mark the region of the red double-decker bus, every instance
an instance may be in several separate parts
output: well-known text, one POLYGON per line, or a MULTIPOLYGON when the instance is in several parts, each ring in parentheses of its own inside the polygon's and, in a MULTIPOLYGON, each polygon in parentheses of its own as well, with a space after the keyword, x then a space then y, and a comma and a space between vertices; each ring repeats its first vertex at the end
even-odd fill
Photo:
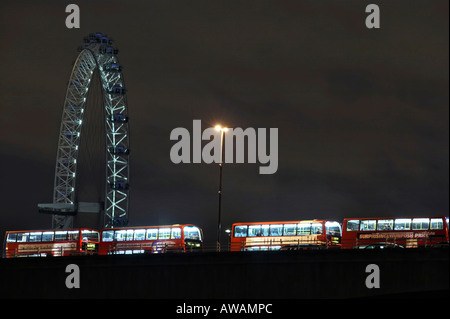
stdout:
POLYGON ((429 247, 441 246, 449 244, 449 217, 440 216, 438 217, 402 217, 396 218, 388 217, 366 218, 346 218, 343 223, 342 240, 342 249, 361 248, 406 248, 429 247))
POLYGON ((97 253, 99 242, 99 233, 97 230, 81 228, 81 229, 49 230, 6 231, 5 235, 3 255, 4 258, 40 256, 67 256, 72 255, 95 254, 97 253))
POLYGON ((339 222, 328 220, 315 220, 288 221, 266 222, 238 223, 233 224, 231 233, 230 246, 230 251, 274 250, 288 250, 314 248, 339 247, 341 236, 341 226, 339 222))
POLYGON ((145 226, 103 229, 101 232, 101 237, 99 251, 99 255, 118 254, 154 253, 177 252, 185 252, 195 250, 202 248, 203 236, 201 228, 190 224, 176 225, 154 226, 145 226))

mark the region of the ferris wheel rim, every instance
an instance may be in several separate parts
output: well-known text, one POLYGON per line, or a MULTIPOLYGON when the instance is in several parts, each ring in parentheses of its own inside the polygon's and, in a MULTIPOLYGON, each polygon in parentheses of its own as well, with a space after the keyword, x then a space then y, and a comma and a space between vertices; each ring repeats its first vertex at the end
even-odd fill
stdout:
MULTIPOLYGON (((58 143, 58 149, 56 158, 53 203, 63 203, 76 205, 76 176, 80 139, 86 100, 93 74, 96 69, 100 79, 105 133, 105 167, 106 171, 103 227, 113 227, 120 221, 125 225, 128 219, 129 193, 129 136, 128 109, 125 84, 121 66, 118 61, 117 56, 118 50, 112 46, 112 39, 101 33, 91 34, 84 38, 84 45, 79 48, 79 53, 74 63, 67 86, 62 115, 58 143)), ((72 216, 54 214, 52 222, 54 228, 71 228, 73 221, 72 216)))

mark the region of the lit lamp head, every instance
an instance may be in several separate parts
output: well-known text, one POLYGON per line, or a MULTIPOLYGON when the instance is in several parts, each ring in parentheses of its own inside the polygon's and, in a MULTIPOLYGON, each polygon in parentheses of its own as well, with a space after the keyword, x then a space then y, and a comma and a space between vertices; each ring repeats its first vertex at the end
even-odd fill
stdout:
POLYGON ((216 125, 215 128, 217 131, 227 132, 229 130, 227 129, 229 128, 223 127, 220 125, 216 125))

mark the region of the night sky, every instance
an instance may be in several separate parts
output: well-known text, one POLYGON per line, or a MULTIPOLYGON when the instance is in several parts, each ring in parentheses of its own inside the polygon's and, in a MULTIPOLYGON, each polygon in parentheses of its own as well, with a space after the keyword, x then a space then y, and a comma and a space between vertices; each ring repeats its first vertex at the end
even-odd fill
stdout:
POLYGON ((235 222, 324 218, 340 220, 346 217, 449 215, 449 32, 448 1, 300 1, 76 1, 81 11, 81 29, 67 29, 65 8, 69 1, 19 1, 2 1, 0 5, 0 148, 1 196, 0 231, 51 228, 51 216, 37 213, 37 204, 52 202, 57 141, 67 82, 82 38, 92 32, 102 32, 112 37, 120 51, 117 58, 124 67, 130 123, 131 149, 130 206, 129 221, 131 226, 182 223, 193 223, 203 228, 207 242, 214 242, 216 236, 219 168, 216 164, 172 164, 169 150, 176 143, 169 138, 173 128, 184 127, 192 132, 192 120, 201 119, 203 129, 221 123, 231 127, 278 128, 279 155, 277 172, 272 175, 259 175, 259 164, 228 164, 224 166, 222 221, 223 230, 235 222), (381 12, 381 29, 367 29, 365 7, 370 3, 379 4, 381 12))

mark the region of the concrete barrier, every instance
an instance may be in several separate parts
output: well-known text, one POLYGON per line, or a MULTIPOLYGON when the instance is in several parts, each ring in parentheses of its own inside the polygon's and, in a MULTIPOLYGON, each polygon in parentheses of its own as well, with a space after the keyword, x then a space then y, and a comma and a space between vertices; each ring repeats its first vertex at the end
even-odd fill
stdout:
POLYGON ((417 295, 423 298, 449 292, 449 248, 433 249, 342 250, 281 251, 277 252, 239 252, 135 255, 95 256, 1 259, 0 264, 0 288, 2 298, 118 298, 187 299, 232 299, 251 298, 264 299, 355 298, 417 295), (367 265, 376 265, 379 269, 372 268, 367 265), (379 288, 374 287, 378 280, 379 288), (75 288, 78 279, 79 288, 75 288))

